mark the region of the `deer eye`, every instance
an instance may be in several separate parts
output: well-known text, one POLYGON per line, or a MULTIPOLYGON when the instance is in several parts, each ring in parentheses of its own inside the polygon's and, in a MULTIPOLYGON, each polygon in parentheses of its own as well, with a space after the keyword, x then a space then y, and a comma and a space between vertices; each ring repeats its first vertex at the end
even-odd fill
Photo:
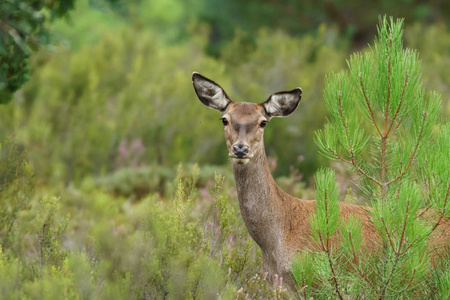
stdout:
POLYGON ((224 126, 228 125, 228 120, 225 118, 221 118, 222 122, 224 126))
POLYGON ((263 121, 260 123, 260 127, 264 128, 268 122, 267 121, 263 121))

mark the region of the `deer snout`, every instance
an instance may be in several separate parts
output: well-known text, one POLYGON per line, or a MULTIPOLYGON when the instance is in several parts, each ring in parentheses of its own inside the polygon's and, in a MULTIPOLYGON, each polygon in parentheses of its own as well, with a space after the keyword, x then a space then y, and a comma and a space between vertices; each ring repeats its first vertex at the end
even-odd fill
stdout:
POLYGON ((233 154, 239 158, 243 158, 244 156, 248 154, 248 146, 246 146, 242 144, 238 144, 233 146, 233 154))

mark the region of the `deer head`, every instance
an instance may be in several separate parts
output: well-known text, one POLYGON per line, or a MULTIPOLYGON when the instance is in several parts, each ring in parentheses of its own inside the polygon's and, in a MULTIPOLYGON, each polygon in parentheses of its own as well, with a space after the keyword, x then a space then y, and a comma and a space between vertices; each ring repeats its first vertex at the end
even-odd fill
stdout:
POLYGON ((266 125, 272 117, 283 117, 292 113, 296 108, 301 98, 302 91, 300 87, 290 91, 281 92, 273 94, 263 103, 235 102, 230 99, 222 88, 215 82, 195 72, 194 71, 192 78, 195 91, 201 102, 208 107, 219 111, 222 115, 221 121, 223 122, 226 141, 230 156, 234 163, 245 164, 249 162, 253 157, 264 149, 263 140, 264 129, 266 125))

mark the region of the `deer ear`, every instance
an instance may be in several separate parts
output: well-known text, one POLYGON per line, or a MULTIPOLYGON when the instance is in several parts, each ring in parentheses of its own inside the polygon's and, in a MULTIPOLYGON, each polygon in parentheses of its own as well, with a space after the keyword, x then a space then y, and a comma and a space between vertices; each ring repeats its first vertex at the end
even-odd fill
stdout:
POLYGON ((264 107, 266 114, 270 117, 282 117, 286 116, 290 114, 295 110, 299 103, 301 98, 302 90, 303 89, 299 88, 293 89, 295 90, 276 93, 270 96, 262 105, 264 107))
POLYGON ((211 80, 203 76, 196 72, 194 72, 192 76, 193 85, 196 93, 201 102, 208 107, 214 109, 224 112, 228 106, 231 101, 228 97, 225 92, 218 84, 211 80))

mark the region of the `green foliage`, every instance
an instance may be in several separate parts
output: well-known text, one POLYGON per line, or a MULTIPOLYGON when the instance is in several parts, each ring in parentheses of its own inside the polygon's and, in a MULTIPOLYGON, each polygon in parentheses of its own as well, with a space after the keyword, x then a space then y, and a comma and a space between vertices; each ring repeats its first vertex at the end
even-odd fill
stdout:
MULTIPOLYGON (((448 258, 444 257, 430 270, 428 254, 435 250, 425 235, 437 225, 417 215, 424 208, 439 221, 447 217, 448 159, 450 125, 432 126, 439 111, 438 94, 425 93, 419 81, 443 94, 444 108, 440 116, 449 116, 448 50, 450 35, 444 24, 425 26, 421 22, 405 30, 405 43, 421 52, 423 76, 417 76, 420 65, 416 51, 405 50, 399 55, 401 26, 395 28, 391 47, 381 36, 373 48, 350 57, 350 71, 328 75, 324 104, 321 98, 324 74, 342 71, 351 40, 359 48, 381 8, 364 3, 368 14, 350 13, 354 18, 341 17, 361 6, 347 3, 299 3, 190 1, 78 1, 70 23, 55 18, 67 15, 75 1, 4 1, 0 4, 0 102, 8 102, 12 94, 28 79, 30 54, 40 46, 53 44, 56 36, 65 47, 49 46, 30 58, 33 76, 10 104, 0 106, 0 131, 3 136, 14 134, 16 139, 1 140, 0 175, 0 294, 7 299, 42 299, 217 298, 228 299, 255 298, 287 298, 285 289, 267 284, 260 274, 260 254, 243 226, 233 189, 228 185, 233 181, 229 167, 216 167, 228 162, 220 122, 195 99, 189 75, 196 70, 216 79, 236 101, 264 101, 271 93, 300 86, 305 90, 301 106, 291 117, 271 123, 265 135, 268 156, 278 162, 271 165, 283 188, 304 198, 313 199, 306 183, 317 167, 324 164, 312 142, 315 129, 323 127, 326 107, 336 112, 342 105, 342 114, 331 113, 329 126, 316 138, 350 163, 355 158, 354 168, 362 177, 364 196, 374 203, 373 213, 378 230, 391 234, 379 256, 368 256, 363 253, 362 224, 355 218, 337 220, 337 211, 323 213, 337 198, 333 176, 323 174, 323 189, 332 195, 333 202, 321 202, 315 221, 328 236, 336 231, 341 237, 341 249, 329 248, 329 253, 301 254, 294 262, 301 297, 336 298, 336 283, 344 296, 373 297, 388 281, 386 297, 448 297, 448 258), (386 182, 396 179, 384 191, 386 200, 402 197, 401 201, 379 205, 384 190, 361 172, 381 181, 381 147, 374 121, 381 127, 387 111, 388 121, 393 121, 405 78, 409 77, 404 98, 419 95, 398 109, 405 119, 397 117, 386 147, 386 182), (390 104, 385 108, 388 65, 376 62, 391 57, 390 104), (199 167, 176 170, 178 163, 200 163, 199 167), (373 119, 365 103, 364 89, 375 111, 373 119), (406 223, 404 243, 396 227, 406 223), (323 222, 331 217, 332 229, 323 222), (398 257, 398 249, 409 250, 398 257), (226 178, 214 175, 219 170, 226 178), (359 85, 360 71, 364 88, 359 85)), ((406 20, 433 20, 436 9, 444 17, 447 13, 439 3, 420 3, 406 13, 412 15, 406 20)), ((383 1, 384 11, 405 11, 405 2, 383 1)), ((328 148, 321 148, 331 158, 341 160, 328 148)), ((380 27, 380 35, 387 35, 386 28, 380 27)))
POLYGON ((316 243, 324 249, 327 249, 331 247, 328 240, 332 237, 338 228, 338 219, 340 211, 338 200, 338 194, 335 182, 336 182, 336 174, 329 169, 323 169, 318 171, 316 178, 316 187, 317 191, 316 195, 317 199, 317 205, 315 214, 310 217, 311 231, 311 236, 316 243))
POLYGON ((428 283, 432 286, 429 288, 433 289, 440 299, 446 299, 450 297, 450 271, 449 273, 450 267, 450 263, 449 251, 446 251, 443 255, 439 257, 436 266, 432 271, 433 278, 428 283))
POLYGON ((314 268, 314 263, 313 255, 306 251, 305 252, 301 252, 297 254, 297 256, 293 258, 292 265, 292 272, 296 282, 297 286, 297 292, 302 295, 307 299, 313 284, 316 281, 318 274, 316 274, 316 268, 314 268))
MULTIPOLYGON (((100 175, 110 176, 111 172, 143 165, 171 168, 179 162, 224 164, 227 160, 219 125, 215 116, 200 108, 199 103, 188 95, 193 95, 189 75, 194 69, 215 78, 236 101, 264 101, 271 93, 300 86, 304 89, 303 100, 298 110, 288 118, 272 123, 265 136, 268 156, 279 158, 274 172, 276 177, 288 174, 292 168, 302 170, 302 180, 307 180, 317 167, 326 164, 317 154, 313 139, 315 129, 319 129, 325 121, 325 107, 320 97, 324 75, 343 68, 347 47, 333 27, 320 26, 316 34, 296 38, 279 31, 262 29, 253 35, 256 48, 248 47, 243 32, 222 48, 219 59, 212 59, 202 53, 209 33, 200 25, 191 25, 192 40, 177 44, 165 42, 163 35, 153 30, 136 27, 126 27, 122 21, 114 26, 112 12, 99 16, 99 12, 90 10, 88 4, 83 3, 80 12, 86 18, 77 18, 72 34, 79 33, 68 42, 85 40, 88 45, 73 47, 72 51, 59 49, 55 52, 40 52, 31 65, 35 66, 34 78, 18 96, 15 105, 0 108, 0 130, 10 133, 15 132, 19 142, 34 150, 30 154, 38 179, 45 183, 74 182, 78 183, 87 175, 95 176, 100 175), (100 18, 102 26, 95 25, 100 18), (182 118, 170 118, 179 114, 182 118), (152 66, 151 73, 146 66, 152 66)), ((359 110, 351 109, 352 100, 343 98, 343 105, 350 105, 347 113, 349 126, 358 126, 359 110)), ((365 147, 365 138, 360 145, 353 142, 354 146, 365 147)), ((438 49, 444 54, 445 43, 438 49)), ((361 129, 355 135, 366 132, 361 129)))
MULTIPOLYGON (((372 207, 367 209, 380 240, 370 254, 362 253, 363 237, 361 221, 354 217, 338 220, 337 194, 333 176, 320 171, 316 179, 318 202, 315 215, 311 220, 311 235, 321 250, 310 257, 299 257, 294 264, 295 276, 300 287, 305 288, 307 280, 318 288, 310 290, 301 289, 303 295, 312 295, 319 298, 334 297, 343 298, 356 296, 364 298, 375 295, 379 299, 420 296, 425 297, 442 295, 442 286, 446 285, 445 273, 439 268, 435 272, 443 275, 443 279, 438 281, 432 273, 433 267, 430 257, 434 252, 445 253, 447 241, 438 244, 430 238, 448 216, 450 183, 449 166, 450 133, 448 124, 437 123, 441 102, 439 93, 433 92, 426 94, 421 82, 420 63, 417 52, 402 47, 403 21, 384 18, 380 19, 377 40, 367 52, 354 54, 348 62, 349 71, 328 76, 324 95, 330 115, 329 124, 316 134, 316 141, 322 153, 329 158, 349 164, 360 177, 360 187, 372 207), (332 248, 327 241, 336 231, 339 235, 340 246, 332 248), (301 267, 312 268, 311 277, 301 271, 301 267), (314 279, 315 274, 321 274, 320 279, 314 279), (334 209, 327 209, 334 204, 334 209), (425 286, 424 282, 432 283, 425 286)), ((439 259, 442 264, 448 265, 448 257, 439 259)))
POLYGON ((136 207, 135 224, 136 228, 131 236, 117 249, 117 242, 127 236, 125 232, 111 241, 111 237, 103 238, 109 230, 105 228, 99 228, 96 244, 97 256, 101 263, 114 262, 104 266, 106 274, 118 273, 130 277, 130 297, 148 298, 161 297, 182 298, 213 298, 229 289, 227 285, 234 281, 237 285, 245 280, 245 275, 254 272, 255 260, 250 253, 256 249, 252 244, 243 252, 241 243, 250 243, 247 234, 238 233, 236 237, 236 231, 242 232, 242 223, 230 222, 229 212, 233 211, 222 190, 223 178, 217 177, 213 197, 215 201, 212 215, 192 219, 195 208, 193 200, 198 169, 194 166, 190 175, 186 176, 180 167, 178 171, 178 175, 175 181, 177 188, 172 202, 163 203, 153 198, 146 198, 136 207), (231 251, 228 244, 231 235, 234 240, 236 252, 231 251), (128 253, 127 257, 121 254, 128 253))
POLYGON ((60 266, 66 257, 66 251, 60 249, 62 238, 67 228, 69 217, 68 215, 65 220, 60 223, 55 220, 56 213, 59 209, 59 199, 55 197, 48 197, 44 196, 39 202, 38 215, 36 228, 39 230, 39 263, 42 265, 47 264, 55 266, 60 266))
MULTIPOLYGON (((30 68, 28 62, 30 56, 39 46, 51 44, 54 37, 48 23, 58 18, 66 17, 76 4, 86 18, 74 18, 74 22, 79 23, 89 37, 85 40, 90 42, 102 35, 103 25, 98 26, 99 20, 105 21, 108 25, 122 27, 116 23, 128 23, 137 28, 150 27, 157 31, 164 31, 163 40, 169 43, 190 40, 191 29, 206 24, 210 28, 209 40, 205 46, 212 55, 219 57, 224 46, 235 37, 236 30, 242 32, 246 39, 246 44, 256 46, 257 40, 253 33, 262 28, 277 28, 294 35, 315 32, 321 23, 326 23, 338 27, 340 31, 357 43, 371 35, 371 25, 379 13, 401 14, 411 20, 434 20, 449 13, 440 2, 415 4, 413 9, 404 10, 405 1, 382 1, 381 5, 369 6, 365 3, 366 14, 359 14, 360 1, 355 1, 351 5, 338 2, 320 1, 277 3, 256 0, 243 2, 235 1, 183 1, 147 1, 137 0, 124 2, 117 0, 77 1, 72 0, 56 1, 48 1, 40 0, 31 2, 11 0, 6 0, 1 3, 2 19, 0 26, 0 103, 7 103, 12 99, 12 95, 29 79, 30 68), (111 16, 114 12, 122 18, 115 16, 116 22, 111 22, 111 18, 105 17, 97 12, 90 12, 91 8, 108 12, 111 16), (83 22, 90 17, 96 28, 89 27, 83 22), (351 20, 342 16, 347 14, 352 15, 351 20)), ((67 33, 64 25, 58 24, 58 28, 67 33)), ((73 44, 80 46, 78 39, 73 37, 73 44)))
POLYGON ((235 213, 233 207, 229 207, 228 202, 228 197, 221 192, 224 182, 224 177, 216 174, 215 177, 215 184, 214 188, 212 188, 210 192, 214 195, 216 204, 215 211, 216 215, 220 221, 220 229, 226 234, 231 234, 232 229, 237 225, 237 221, 235 217, 235 213))
MULTIPOLYGON (((84 178, 81 185, 89 186, 93 189, 99 189, 118 196, 122 196, 127 198, 132 197, 138 200, 150 194, 158 193, 161 197, 167 197, 176 187, 171 186, 171 182, 175 176, 174 169, 165 166, 151 165, 153 166, 131 167, 121 168, 114 172, 103 176, 94 178, 90 177, 84 178)), ((214 181, 214 176, 215 172, 223 173, 228 181, 234 181, 233 176, 229 167, 225 167, 204 165, 199 168, 199 173, 195 183, 190 183, 191 187, 188 189, 192 192, 198 189, 203 189, 211 185, 214 181)), ((181 174, 180 180, 184 180, 190 178, 188 175, 181 174)), ((189 166, 187 169, 191 169, 189 166)))
POLYGON ((21 213, 30 207, 29 197, 32 195, 34 186, 33 173, 33 169, 28 161, 26 152, 15 143, 14 137, 4 139, 0 145, 0 236, 0 245, 2 245, 4 251, 9 248, 18 237, 14 235, 18 222, 21 213))
MULTIPOLYGON (((273 92, 300 86, 304 89, 303 99, 298 110, 289 117, 270 124, 265 136, 268 156, 279 158, 274 176, 286 175, 293 168, 302 170, 302 180, 307 180, 317 167, 327 163, 317 155, 317 149, 313 142, 314 130, 321 128, 325 120, 325 107, 320 95, 323 88, 323 78, 325 74, 343 69, 347 48, 338 32, 331 27, 319 26, 316 34, 293 37, 281 31, 262 29, 252 35, 256 47, 248 47, 244 33, 239 30, 234 39, 224 46, 218 59, 212 59, 201 52, 207 43, 208 30, 199 24, 188 27, 193 38, 176 44, 166 42, 163 34, 136 26, 125 26, 123 20, 115 22, 112 12, 103 14, 90 10, 88 3, 81 3, 77 22, 67 27, 74 28, 69 43, 84 41, 87 45, 75 45, 71 50, 57 49, 53 52, 40 52, 33 61, 34 78, 17 97, 17 101, 8 107, 0 107, 0 131, 11 134, 15 132, 20 143, 34 150, 30 153, 38 179, 51 184, 63 181, 68 184, 72 181, 78 183, 87 175, 106 175, 122 168, 134 168, 132 158, 139 154, 138 165, 160 165, 171 168, 179 162, 224 164, 227 160, 219 125, 215 116, 200 108, 198 101, 188 96, 193 94, 189 75, 196 70, 215 78, 236 101, 263 101, 273 92), (142 148, 132 148, 139 140, 142 148), (128 158, 123 154, 127 151, 133 152, 128 158), (171 118, 174 114, 184 118, 171 118), (151 73, 146 66, 152 66, 151 73)), ((445 77, 446 63, 445 57, 448 33, 440 28, 429 32, 435 36, 439 34, 439 43, 431 43, 437 50, 442 67, 430 53, 424 56, 436 69, 426 68, 423 77, 441 92, 447 93, 445 77), (435 78, 435 69, 439 70, 442 79, 435 78)), ((359 126, 360 109, 352 109, 353 100, 343 98, 343 105, 349 107, 346 112, 349 126, 359 126)), ((357 154, 369 135, 362 135, 369 128, 360 128, 355 134, 354 149, 357 154)), ((376 70, 369 70, 366 80, 375 80, 376 70)), ((358 70, 355 66, 353 76, 358 80, 358 70)), ((349 89, 349 93, 358 94, 359 89, 349 89)), ((416 26, 410 30, 421 32, 422 28, 416 26)), ((336 92, 329 81, 329 92, 336 92)), ((410 52, 412 64, 416 54, 410 52)), ((62 31, 69 34, 68 28, 62 31)), ((356 55, 353 60, 361 59, 356 55)))
MULTIPOLYGON (((106 31, 98 44, 70 52, 62 49, 51 57, 44 52, 34 62, 48 61, 34 73, 34 77, 20 95, 21 99, 8 107, 1 107, 0 131, 14 131, 19 141, 34 150, 30 153, 36 172, 37 179, 49 184, 79 182, 87 175, 109 177, 112 172, 138 167, 171 168, 180 162, 224 164, 227 160, 220 124, 215 115, 201 109, 201 103, 194 98, 190 76, 192 70, 198 70, 215 78, 237 100, 262 102, 272 93, 301 85, 307 93, 301 109, 286 120, 277 120, 265 134, 269 155, 279 157, 276 174, 286 174, 291 166, 304 168, 305 179, 320 162, 312 141, 312 128, 320 128, 325 117, 325 108, 319 104, 319 92, 323 87, 323 74, 341 68, 344 52, 333 49, 334 35, 322 27, 318 39, 308 35, 300 39, 290 37, 280 32, 261 31, 257 36, 258 46, 247 60, 237 62, 227 70, 223 61, 209 58, 201 52, 205 39, 175 46, 165 46, 160 40, 160 34, 132 29, 106 31), (295 143, 300 138, 306 143, 295 143), (147 66, 153 66, 150 73, 147 66)), ((228 50, 237 55, 242 51, 240 42, 236 41, 228 50)), ((129 174, 137 180, 140 175, 129 174)), ((129 194, 128 188, 119 188, 129 194)), ((120 180, 118 176, 109 180, 120 180)))
POLYGON ((254 242, 249 238, 248 234, 243 228, 242 220, 236 218, 237 208, 230 205, 228 197, 223 191, 224 180, 224 176, 215 175, 215 183, 210 192, 214 199, 214 206, 211 217, 207 219, 207 224, 203 231, 204 237, 206 242, 205 246, 211 257, 215 257, 218 261, 222 261, 224 270, 228 272, 228 278, 234 282, 241 284, 247 280, 260 269, 258 267, 261 257, 260 249, 256 250, 254 242))
MULTIPOLYGON (((29 80, 30 76, 30 72, 29 59, 33 52, 37 50, 42 46, 49 46, 54 42, 55 37, 48 24, 58 18, 67 17, 69 11, 73 9, 75 4, 75 0, 61 0, 57 1, 37 0, 32 1, 12 0, 4 0, 0 5, 1 16, 0 25, 0 104, 8 103, 12 98, 14 93, 21 88, 23 84, 29 80)), ((98 0, 90 2, 93 6, 100 3, 105 2, 114 8, 118 6, 118 0, 98 0)))
POLYGON ((327 24, 331 27, 337 27, 343 36, 347 37, 357 46, 363 45, 370 40, 374 32, 373 26, 380 14, 385 14, 404 17, 411 22, 431 22, 435 21, 448 22, 450 12, 447 6, 437 0, 429 1, 422 0, 413 3, 405 0, 395 1, 385 0, 374 3, 368 3, 364 1, 322 1, 302 0, 289 1, 249 0, 244 2, 236 0, 232 0, 224 2, 219 0, 194 1, 191 5, 191 10, 196 11, 199 20, 211 26, 211 35, 208 49, 212 54, 220 54, 220 48, 230 40, 234 38, 236 29, 245 33, 251 45, 253 33, 262 27, 279 29, 291 35, 296 35, 315 32, 321 24, 327 24), (360 7, 364 7, 363 12, 360 7))
POLYGON ((101 177, 95 180, 95 186, 105 189, 108 192, 127 197, 134 196, 137 200, 145 196, 145 195, 157 192, 163 196, 167 194, 169 179, 173 178, 172 169, 160 166, 146 166, 148 167, 130 168, 122 168, 113 173, 101 177))
POLYGON ((432 140, 432 146, 426 149, 426 163, 420 167, 421 177, 424 183, 425 189, 425 197, 427 204, 436 209, 436 214, 438 218, 448 218, 450 215, 448 210, 450 185, 450 161, 442 158, 448 157, 450 144, 449 136, 450 132, 450 122, 442 124, 437 128, 438 130, 437 137, 432 140))
POLYGON ((392 20, 389 25, 380 26, 379 37, 372 50, 362 54, 354 54, 349 61, 349 72, 331 76, 327 78, 328 84, 324 94, 328 108, 332 114, 329 125, 324 130, 317 133, 317 142, 322 152, 331 158, 344 161, 353 165, 356 171, 363 175, 367 169, 371 172, 381 172, 378 177, 366 176, 379 186, 387 185, 396 181, 389 182, 385 177, 398 178, 411 170, 410 165, 422 152, 420 151, 421 141, 429 138, 434 124, 438 115, 440 104, 439 94, 431 93, 426 97, 422 86, 419 82, 419 65, 416 53, 408 49, 403 50, 401 39, 403 33, 402 28, 402 22, 394 24, 392 20), (377 154, 378 158, 368 163, 364 163, 362 152, 367 152, 367 145, 379 145, 382 152, 377 154), (380 164, 386 164, 386 154, 390 155, 389 168, 383 168, 380 164), (370 131, 360 125, 365 122, 373 125, 370 131))
POLYGON ((174 184, 175 188, 170 199, 162 199, 154 195, 145 197, 137 204, 131 196, 129 201, 93 190, 91 185, 85 185, 86 190, 66 190, 61 199, 49 196, 42 197, 38 200, 30 199, 29 213, 20 217, 21 224, 25 221, 24 227, 13 227, 11 237, 13 243, 19 251, 0 251, 0 292, 9 299, 80 299, 168 298, 175 299, 209 299, 219 297, 223 299, 236 299, 243 291, 266 297, 271 295, 286 298, 286 291, 279 285, 273 287, 259 277, 253 275, 260 270, 260 255, 247 233, 240 218, 236 218, 237 202, 229 200, 224 188, 224 178, 217 175, 212 181, 211 194, 199 193, 196 183, 200 176, 198 167, 194 165, 187 173, 179 166, 174 184), (70 217, 61 217, 70 211, 70 217), (206 207, 200 204, 206 202, 206 207))
POLYGON ((355 216, 351 215, 345 218, 340 222, 340 226, 339 230, 341 239, 341 246, 343 251, 350 257, 356 254, 359 254, 363 244, 364 240, 362 233, 362 227, 361 220, 355 216))
MULTIPOLYGON (((33 103, 34 108, 27 114, 27 122, 36 123, 32 133, 23 131, 23 136, 29 145, 33 144, 45 152, 33 152, 42 158, 36 160, 36 169, 41 171, 37 175, 58 181, 77 182, 86 174, 103 174, 117 168, 113 161, 123 161, 124 152, 121 146, 125 140, 126 150, 135 151, 126 141, 141 139, 144 153, 141 157, 141 162, 156 164, 164 164, 169 158, 171 162, 183 160, 186 156, 185 149, 189 146, 194 154, 196 149, 204 147, 198 139, 191 140, 195 135, 213 134, 198 125, 191 128, 188 135, 180 134, 184 127, 184 118, 167 118, 169 113, 184 114, 186 119, 192 120, 203 117, 195 103, 180 106, 179 100, 185 95, 193 92, 188 78, 194 65, 208 65, 215 70, 218 63, 200 56, 195 45, 185 48, 160 49, 155 42, 157 36, 138 33, 140 42, 135 44, 131 33, 119 34, 110 31, 101 44, 71 56, 61 54, 52 64, 47 64, 36 78, 41 82, 26 93, 27 103, 33 103), (185 50, 191 52, 191 63, 182 71, 173 67, 184 64, 185 50), (41 89, 41 87, 60 85, 58 89, 41 89), (44 144, 56 142, 55 147, 48 149, 44 144), (152 74, 143 66, 154 65, 152 74), (70 70, 61 74, 59 67, 70 70), (43 163, 45 159, 53 160, 51 164, 43 163), (170 82, 165 80, 166 76, 173 76, 170 82), (39 100, 44 98, 55 100, 49 102, 39 100), (124 38, 129 39, 129 43, 124 43, 124 38), (92 50, 96 55, 89 54, 92 50)), ((118 167, 127 167, 121 162, 118 167)), ((201 152, 194 157, 202 157, 201 152)), ((218 143, 218 136, 214 143, 218 143)))
POLYGON ((19 89, 29 78, 30 67, 28 65, 28 60, 32 52, 41 44, 48 43, 49 37, 49 32, 44 23, 49 19, 48 14, 51 18, 64 16, 73 6, 74 0, 56 1, 27 1, 5 0, 0 5, 0 10, 2 13, 2 19, 0 23, 0 104, 9 102, 12 98, 13 93, 19 89))

